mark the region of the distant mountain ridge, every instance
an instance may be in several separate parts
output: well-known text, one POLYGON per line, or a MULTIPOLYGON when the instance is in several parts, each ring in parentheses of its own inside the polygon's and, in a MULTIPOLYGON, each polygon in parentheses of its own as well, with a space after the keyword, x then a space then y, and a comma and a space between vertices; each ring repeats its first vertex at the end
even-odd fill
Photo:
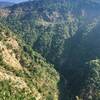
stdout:
POLYGON ((14 3, 10 2, 8 2, 0 1, 0 8, 2 8, 14 5, 14 3))
POLYGON ((90 0, 93 2, 100 3, 100 0, 90 0))

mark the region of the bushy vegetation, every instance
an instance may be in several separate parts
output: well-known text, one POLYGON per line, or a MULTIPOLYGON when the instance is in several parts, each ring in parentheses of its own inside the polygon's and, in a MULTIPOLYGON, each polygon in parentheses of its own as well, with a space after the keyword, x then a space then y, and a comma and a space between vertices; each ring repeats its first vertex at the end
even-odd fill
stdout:
MULTIPOLYGON (((44 58, 38 53, 34 51, 33 50, 30 46, 26 45, 21 41, 18 39, 17 39, 11 35, 8 36, 5 32, 6 32, 5 29, 0 28, 2 29, 1 33, 3 32, 2 40, 1 39, 0 44, 0 48, 4 48, 0 50, 0 99, 5 100, 38 100, 36 99, 45 100, 57 100, 57 99, 59 95, 58 84, 60 79, 59 75, 54 68, 55 67, 51 64, 48 64, 44 58), (11 53, 9 53, 9 50, 12 50, 12 55, 14 52, 16 59, 17 60, 18 60, 22 68, 21 70, 15 69, 13 64, 13 66, 12 66, 6 62, 4 56, 8 57, 7 56, 6 54, 2 53, 6 48, 6 50, 12 57, 11 53), (9 43, 8 44, 5 42, 9 42, 7 40, 8 39, 11 38, 13 38, 21 43, 19 43, 19 47, 18 49, 13 48, 13 43, 11 46, 11 43, 9 48, 9 43), (23 87, 23 86, 25 85, 25 87, 24 88, 20 88, 23 87), (7 41, 2 41, 4 40, 5 40, 7 41), (1 45, 2 44, 3 42, 3 45, 1 45), (2 76, 3 74, 3 78, 2 76), (20 83, 21 82, 23 83, 20 83)), ((7 32, 11 32, 10 30, 7 32)), ((12 61, 11 63, 13 63, 12 61)))
MULTIPOLYGON (((100 17, 99 19, 100 14, 99 9, 100 11, 100 5, 99 3, 95 3, 89 0, 49 0, 35 0, 25 3, 18 4, 8 8, 11 12, 8 17, 1 17, 0 20, 4 25, 8 27, 18 35, 23 40, 21 41, 26 43, 25 44, 20 46, 22 46, 22 50, 20 50, 20 62, 24 67, 28 69, 29 73, 28 74, 25 70, 22 72, 16 72, 16 75, 24 77, 31 78, 30 80, 26 80, 30 88, 31 86, 31 89, 34 83, 36 85, 35 86, 42 95, 42 96, 47 98, 47 100, 52 100, 53 98, 53 93, 50 84, 57 82, 53 80, 51 83, 50 79, 57 76, 56 75, 52 65, 47 65, 46 60, 51 63, 55 64, 55 69, 61 74, 61 78, 64 77, 64 82, 62 82, 63 86, 59 87, 59 91, 61 92, 60 96, 61 100, 76 100, 74 99, 83 100, 99 100, 100 98, 99 93, 100 95, 99 82, 99 67, 100 51, 99 53, 100 47, 99 45, 100 41, 100 17), (50 91, 47 90, 46 84, 39 88, 40 76, 47 84, 50 80, 49 85, 50 91), (37 81, 33 82, 33 76, 37 81), (48 77, 47 73, 51 74, 48 77), (46 59, 42 58, 43 55, 46 59), (46 76, 47 81, 44 77, 44 76, 46 76), (46 92, 44 91, 48 91, 48 93, 46 92), (44 94, 49 94, 47 95, 44 94)), ((2 38, 0 35, 0 40, 2 40, 2 38)))
POLYGON ((24 90, 18 90, 13 88, 11 83, 10 80, 2 80, 4 81, 0 81, 0 99, 3 100, 36 100, 34 96, 31 95, 33 94, 26 93, 28 92, 23 89, 24 90))

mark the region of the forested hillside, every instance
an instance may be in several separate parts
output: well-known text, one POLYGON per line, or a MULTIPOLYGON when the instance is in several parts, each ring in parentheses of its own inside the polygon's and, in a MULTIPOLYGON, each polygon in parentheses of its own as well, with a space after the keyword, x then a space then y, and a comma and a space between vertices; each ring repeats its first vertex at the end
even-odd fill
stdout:
MULTIPOLYGON (((60 73, 60 77, 62 78, 63 77, 64 82, 62 82, 63 86, 64 87, 61 86, 59 90, 60 92, 60 100, 93 100, 99 100, 100 98, 100 51, 99 53, 100 47, 100 3, 96 0, 43 0, 32 0, 34 1, 23 2, 25 3, 16 4, 10 7, 6 7, 6 8, 0 10, 0 22, 11 30, 19 36, 25 44, 30 47, 34 50, 39 53, 49 62, 53 64, 54 64, 56 70, 60 73)), ((54 99, 49 99, 52 100, 56 100, 54 99)))

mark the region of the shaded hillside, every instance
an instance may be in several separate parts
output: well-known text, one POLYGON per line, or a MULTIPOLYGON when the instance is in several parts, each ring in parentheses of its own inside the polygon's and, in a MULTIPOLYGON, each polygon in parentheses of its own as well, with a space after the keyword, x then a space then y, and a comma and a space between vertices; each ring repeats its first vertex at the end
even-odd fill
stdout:
MULTIPOLYGON (((88 81, 88 76, 90 73, 90 69, 91 71, 92 67, 97 67, 96 66, 95 64, 91 67, 92 66, 87 63, 94 61, 95 60, 96 60, 100 59, 100 51, 99 53, 100 45, 99 46, 100 38, 100 33, 99 29, 100 25, 100 21, 94 21, 83 28, 78 30, 76 35, 75 35, 71 38, 68 40, 67 39, 67 43, 70 43, 70 49, 69 47, 68 49, 68 44, 65 44, 65 48, 66 47, 64 51, 64 54, 63 54, 65 59, 66 59, 65 63, 60 67, 61 72, 65 74, 64 75, 69 81, 69 88, 73 90, 70 91, 72 91, 71 93, 76 95, 81 93, 82 88, 84 88, 84 86, 87 86, 86 81, 87 79, 88 81), (65 53, 67 50, 68 52, 69 53, 65 53), (72 74, 73 72, 73 76, 72 74)), ((98 68, 100 68, 100 65, 98 65, 98 68)), ((94 100, 96 97, 93 99, 91 100, 94 100)), ((87 100, 85 99, 87 98, 83 99, 83 100, 87 100)), ((100 99, 95 99, 98 100, 100 99)), ((98 77, 100 77, 99 75, 98 77)))

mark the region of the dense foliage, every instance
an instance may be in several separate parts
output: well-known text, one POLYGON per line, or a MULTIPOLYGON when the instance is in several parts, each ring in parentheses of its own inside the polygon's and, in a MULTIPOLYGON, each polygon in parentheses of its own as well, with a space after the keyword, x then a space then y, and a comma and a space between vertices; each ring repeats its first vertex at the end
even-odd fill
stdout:
MULTIPOLYGON (((8 15, 4 16, 1 15, 0 21, 6 26, 8 27, 22 38, 23 42, 24 40, 27 45, 27 49, 25 46, 24 50, 28 52, 32 59, 36 58, 31 54, 35 55, 34 54, 32 50, 32 49, 40 53, 44 56, 47 60, 55 65, 55 69, 67 80, 67 82, 61 83, 66 87, 62 87, 66 90, 65 93, 61 93, 63 95, 61 99, 62 100, 67 100, 65 99, 74 100, 75 98, 79 99, 88 100, 99 100, 100 96, 99 85, 99 78, 100 78, 98 74, 100 65, 99 64, 100 54, 99 49, 100 51, 100 44, 99 46, 100 40, 100 11, 99 13, 100 8, 100 4, 96 2, 94 2, 90 0, 35 0, 28 2, 14 5, 14 6, 4 9, 8 11, 8 15), (92 92, 95 91, 95 93, 92 92)), ((26 66, 29 66, 26 59, 23 59, 26 61, 22 61, 20 62, 26 66)), ((22 55, 22 58, 27 55, 25 54, 26 55, 22 55)), ((61 88, 62 92, 64 90, 61 88)), ((34 62, 33 60, 32 63, 34 62)))

